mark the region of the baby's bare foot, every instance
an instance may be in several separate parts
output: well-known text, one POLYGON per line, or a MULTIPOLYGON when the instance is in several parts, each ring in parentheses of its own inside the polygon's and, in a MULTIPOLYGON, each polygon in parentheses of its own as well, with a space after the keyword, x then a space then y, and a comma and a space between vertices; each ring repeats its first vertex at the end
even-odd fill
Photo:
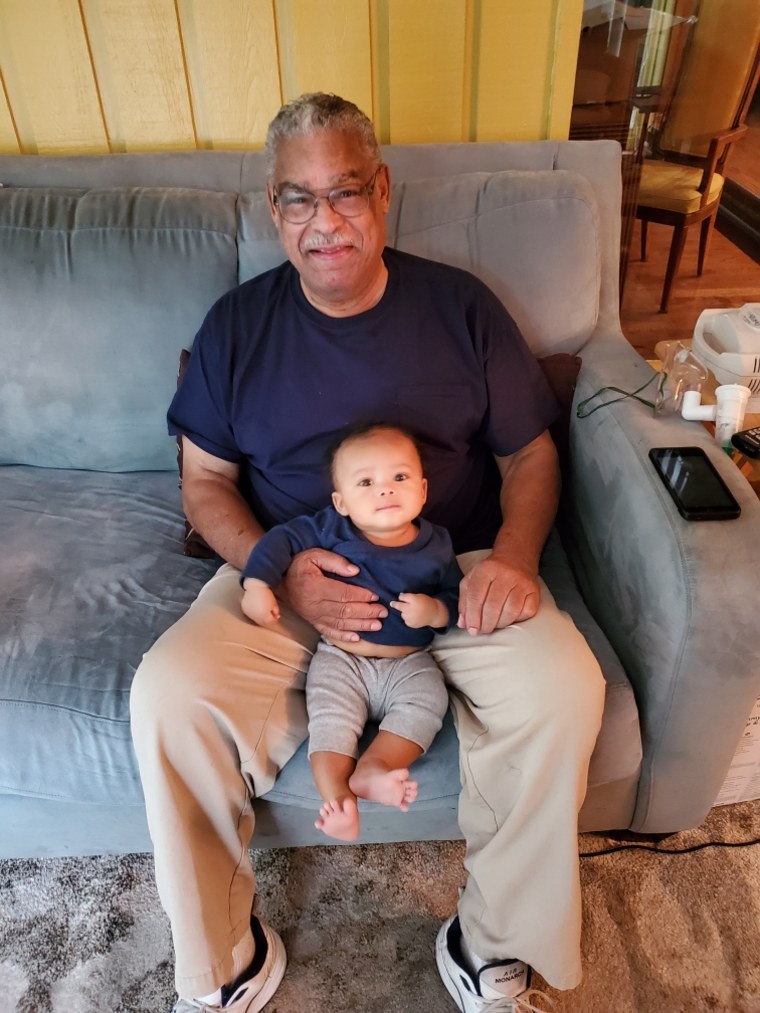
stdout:
POLYGON ((325 802, 320 809, 320 817, 315 823, 315 827, 331 837, 342 840, 355 840, 359 834, 359 817, 358 808, 355 800, 351 798, 343 798, 325 802))
POLYGON ((388 771, 375 768, 363 769, 360 763, 349 781, 349 786, 356 795, 389 806, 395 806, 406 812, 410 805, 417 798, 418 786, 417 782, 409 779, 409 770, 404 768, 388 771))

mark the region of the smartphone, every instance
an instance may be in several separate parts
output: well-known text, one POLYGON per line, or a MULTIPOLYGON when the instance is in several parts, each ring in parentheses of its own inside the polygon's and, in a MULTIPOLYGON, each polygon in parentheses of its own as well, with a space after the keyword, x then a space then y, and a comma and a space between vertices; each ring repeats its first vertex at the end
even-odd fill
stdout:
POLYGON ((654 448, 649 451, 650 458, 682 516, 688 520, 720 520, 737 518, 742 510, 702 448, 692 447, 654 448))

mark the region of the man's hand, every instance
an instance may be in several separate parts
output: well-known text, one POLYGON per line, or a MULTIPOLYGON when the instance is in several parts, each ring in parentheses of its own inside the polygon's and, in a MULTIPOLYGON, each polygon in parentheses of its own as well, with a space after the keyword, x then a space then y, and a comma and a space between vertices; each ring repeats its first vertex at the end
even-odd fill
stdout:
POLYGON ((473 567, 460 584, 458 626, 471 634, 488 633, 529 619, 537 613, 540 602, 538 568, 541 551, 556 514, 559 492, 559 468, 556 450, 548 432, 544 432, 510 456, 495 458, 502 480, 500 502, 504 520, 496 538, 492 555, 473 567))
POLYGON ((470 634, 489 633, 526 620, 535 615, 538 610, 540 596, 538 580, 536 576, 516 566, 491 556, 475 565, 463 579, 460 588, 458 628, 467 630, 470 634))
POLYGON ((359 568, 340 555, 323 549, 314 548, 303 551, 295 556, 283 581, 282 590, 292 607, 324 636, 333 641, 355 642, 361 639, 360 632, 381 630, 381 620, 387 616, 387 609, 377 601, 377 595, 369 590, 326 577, 325 572, 352 577, 359 572, 359 568))

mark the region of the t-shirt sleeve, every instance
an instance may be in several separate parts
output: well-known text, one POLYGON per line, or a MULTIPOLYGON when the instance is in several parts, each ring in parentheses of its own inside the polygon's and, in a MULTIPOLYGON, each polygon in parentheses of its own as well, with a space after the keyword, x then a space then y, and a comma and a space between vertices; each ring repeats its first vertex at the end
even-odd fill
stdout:
POLYGON ((256 544, 251 552, 241 575, 241 583, 247 578, 251 577, 264 581, 271 589, 277 586, 290 565, 294 556, 305 549, 324 545, 324 540, 320 532, 319 518, 300 516, 287 523, 275 526, 263 535, 256 544))
POLYGON ((561 409, 537 361, 514 320, 494 295, 488 291, 482 313, 484 366, 489 406, 483 436, 484 440, 495 455, 507 456, 521 449, 544 432, 558 417, 561 409))
POLYGON ((185 436, 207 453, 224 460, 237 463, 244 457, 236 443, 230 420, 232 416, 231 407, 232 372, 230 342, 235 293, 227 293, 211 308, 194 340, 192 350, 181 384, 172 401, 167 414, 169 435, 185 436))

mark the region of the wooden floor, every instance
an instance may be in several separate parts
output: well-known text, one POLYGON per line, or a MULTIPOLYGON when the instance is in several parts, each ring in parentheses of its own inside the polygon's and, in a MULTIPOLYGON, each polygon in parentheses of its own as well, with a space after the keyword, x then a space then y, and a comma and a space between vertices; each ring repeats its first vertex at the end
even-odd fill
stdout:
POLYGON ((646 358, 654 358, 654 347, 657 342, 668 339, 690 339, 698 316, 704 308, 740 307, 744 302, 760 302, 760 264, 741 251, 714 228, 708 259, 701 279, 696 276, 697 250, 699 227, 691 229, 683 256, 680 271, 674 283, 668 312, 662 315, 658 312, 672 230, 664 226, 651 224, 648 231, 647 260, 644 264, 640 259, 639 223, 636 221, 621 309, 621 320, 623 332, 634 347, 646 358))

